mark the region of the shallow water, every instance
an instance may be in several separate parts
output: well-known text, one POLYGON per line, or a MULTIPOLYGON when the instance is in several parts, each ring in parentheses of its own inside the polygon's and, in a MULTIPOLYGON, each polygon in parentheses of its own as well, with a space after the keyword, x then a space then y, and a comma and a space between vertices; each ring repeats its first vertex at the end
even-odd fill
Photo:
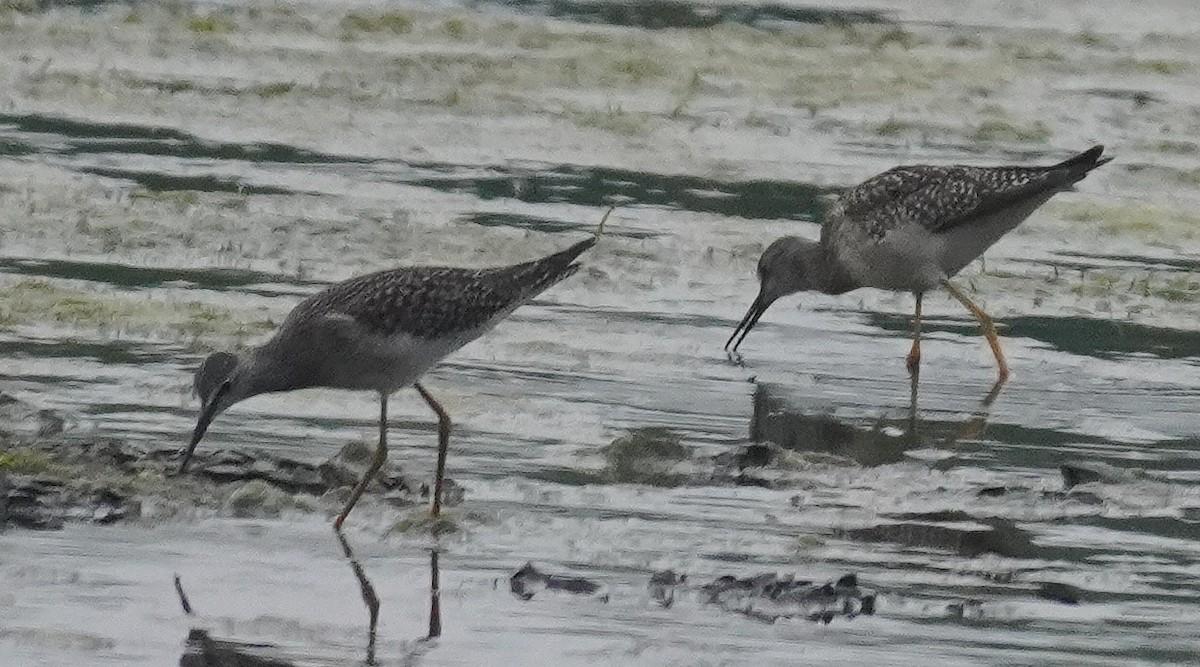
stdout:
MULTIPOLYGON (((1122 81, 1165 97, 1161 109, 1130 117, 1101 95, 1080 119, 1052 118, 1049 141, 874 134, 844 120, 878 113, 872 103, 726 123, 760 102, 735 86, 644 133, 565 124, 546 109, 575 93, 657 105, 657 90, 551 90, 540 109, 437 107, 405 88, 369 96, 393 72, 395 51, 472 52, 472 43, 342 42, 321 32, 345 10, 298 7, 318 27, 301 38, 277 34, 295 15, 238 16, 233 37, 189 36, 172 14, 139 17, 152 39, 132 31, 120 5, 58 15, 56 34, 37 16, 3 50, 28 54, 3 72, 15 85, 1 115, 0 390, 70 413, 74 436, 121 437, 152 445, 182 444, 196 417, 189 376, 206 351, 260 339, 300 297, 347 276, 399 263, 499 264, 532 258, 584 238, 608 204, 621 204, 583 270, 435 369, 426 383, 456 419, 449 474, 466 489, 464 531, 437 539, 392 532, 396 511, 367 504, 350 517, 350 537, 383 602, 378 653, 382 664, 1183 664, 1197 661, 1200 374, 1195 238, 1184 223, 1081 235, 1074 205, 1161 206, 1184 211, 1196 198, 1194 154, 1154 153, 1160 117, 1194 114, 1193 94, 1164 79, 1122 81), (788 232, 812 237, 826 196, 898 161, 1052 160, 1100 139, 1119 159, 1056 200, 960 276, 997 317, 1015 376, 989 406, 992 360, 969 318, 951 299, 927 298, 922 384, 914 423, 904 363, 911 298, 877 293, 794 297, 773 306, 732 363, 720 348, 755 293, 753 266, 764 243, 788 232), (797 620, 767 624, 684 599, 664 610, 646 592, 651 573, 667 568, 703 579, 775 571, 823 581, 851 571, 881 596, 877 615, 826 625, 797 620), (1009 519, 1033 541, 1024 553, 968 553, 952 544, 852 541, 846 530, 923 521, 963 529, 1009 519), (600 449, 630 429, 667 426, 692 452, 665 486, 614 480, 600 449), (788 449, 787 465, 762 472, 778 489, 708 480, 712 457, 766 439, 788 449), (524 603, 508 592, 506 579, 529 559, 551 572, 587 577, 608 585, 610 601, 545 594, 524 603), (330 79, 348 63, 365 69, 359 84, 252 98, 219 92, 286 72, 298 81, 330 79), (1108 463, 1130 474, 1066 494, 1057 467, 1066 462, 1108 463), (39 75, 35 67, 63 36, 113 43, 99 72, 65 50, 39 75), (430 546, 439 549, 444 635, 427 644, 430 546), (1064 605, 1033 594, 1044 581, 1081 588, 1081 604, 1064 605), (133 86, 131 76, 190 83, 167 90, 133 86), (98 77, 57 88, 64 70, 98 77)), ((0 534, 0 648, 9 664, 174 664, 193 622, 224 638, 273 644, 272 654, 309 666, 361 661, 367 613, 324 515, 294 513, 279 519, 233 519, 225 513, 154 513, 139 524, 0 534), (170 583, 178 572, 199 616, 184 617, 170 583)), ((1070 70, 1094 48, 1131 55, 1147 33, 1166 33, 1151 46, 1182 60, 1196 34, 1178 34, 1190 6, 1147 26, 1097 31, 1104 44, 1029 28, 1034 3, 1007 3, 1004 9, 946 21, 888 6, 886 18, 943 48, 987 49, 994 39, 1063 52, 1043 67, 1083 88, 1111 82, 1112 71, 1070 70), (943 46, 970 37, 983 45, 943 46)), ((371 396, 317 390, 255 398, 220 417, 201 447, 258 446, 318 460, 374 433, 371 396)), ((588 37, 641 35, 639 26, 595 24, 606 3, 526 3, 508 14, 481 2, 467 17, 486 55, 497 22, 563 18, 552 29, 588 37)), ((420 479, 432 470, 435 430, 425 405, 408 391, 392 402, 391 458, 420 479)), ((1029 108, 1053 108, 1059 91, 1033 87, 1029 108)), ((1200 127, 1178 121, 1172 137, 1195 146, 1200 127)), ((751 48, 759 37, 731 31, 732 48, 751 48)), ((694 32, 658 31, 665 44, 689 41, 694 32)), ((1077 3, 1086 17, 1106 3, 1077 3)))

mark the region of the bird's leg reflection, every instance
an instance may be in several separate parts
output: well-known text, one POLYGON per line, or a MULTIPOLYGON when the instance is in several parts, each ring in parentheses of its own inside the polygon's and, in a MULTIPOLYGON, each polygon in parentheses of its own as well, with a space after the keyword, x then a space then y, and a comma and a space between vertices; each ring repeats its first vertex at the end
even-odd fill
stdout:
POLYGON ((909 417, 909 435, 913 438, 917 438, 918 412, 919 367, 914 369, 910 376, 910 394, 909 417))
POLYGON ((362 598, 368 609, 369 615, 369 622, 366 664, 375 665, 376 631, 380 604, 374 588, 367 576, 340 528, 335 528, 335 532, 353 572, 359 583, 362 598))
POLYGON ((998 396, 1004 384, 1004 380, 999 380, 992 387, 972 416, 966 423, 952 442, 964 439, 973 439, 979 436, 986 426, 987 421, 990 415, 990 408, 998 396))
POLYGON ((439 551, 431 548, 430 557, 431 587, 430 592, 430 612, 428 638, 435 638, 441 635, 442 628, 440 606, 440 598, 439 551))
MULTIPOLYGON (((956 433, 945 440, 943 444, 953 444, 961 440, 968 440, 977 438, 986 427, 990 414, 991 407, 1005 384, 1004 380, 999 380, 994 384, 971 416, 956 433)), ((915 372, 910 378, 909 438, 914 444, 919 444, 918 427, 920 423, 918 416, 918 378, 915 372)))

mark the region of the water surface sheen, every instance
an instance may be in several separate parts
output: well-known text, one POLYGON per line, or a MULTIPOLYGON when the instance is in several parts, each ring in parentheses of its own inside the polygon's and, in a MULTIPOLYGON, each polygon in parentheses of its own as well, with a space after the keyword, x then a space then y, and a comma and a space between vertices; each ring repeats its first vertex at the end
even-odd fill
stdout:
MULTIPOLYGON (((834 164, 857 177, 809 182, 787 168, 634 168, 602 151, 590 163, 542 143, 515 159, 447 160, 444 153, 333 151, 270 134, 236 141, 211 127, 64 114, 30 108, 0 113, 0 167, 27 178, 0 187, 32 220, 45 205, 79 213, 61 240, 29 232, 0 238, 0 390, 69 414, 72 437, 118 437, 151 446, 182 446, 196 418, 190 376, 208 349, 258 341, 305 295, 349 275, 400 263, 497 264, 527 260, 584 238, 608 205, 621 205, 581 271, 430 372, 426 384, 455 418, 449 473, 466 491, 462 531, 438 539, 391 530, 401 512, 367 503, 348 522, 350 538, 383 603, 378 652, 382 665, 512 664, 1165 665, 1200 661, 1200 448, 1200 335, 1148 293, 1165 285, 1186 299, 1196 257, 1164 252, 1159 239, 1122 237, 1119 251, 1098 237, 1046 234, 1007 239, 988 256, 989 270, 1020 272, 1034 288, 996 289, 995 277, 972 265, 963 274, 997 316, 1015 376, 998 396, 989 396, 995 369, 971 319, 942 295, 926 298, 924 365, 915 418, 904 364, 911 298, 874 293, 790 298, 774 305, 732 361, 720 349, 755 293, 753 265, 764 244, 785 233, 812 236, 828 194, 869 175, 892 150, 832 131, 831 152, 789 160, 834 164), (688 592, 664 609, 646 591, 652 573, 669 568, 696 582, 775 571, 824 582, 851 572, 880 595, 877 614, 824 625, 796 619, 768 623, 707 606, 688 592), (646 426, 677 434, 687 453, 656 476, 625 479, 604 446, 646 426), (507 578, 525 563, 606 584, 608 601, 547 592, 525 602, 507 592, 507 578), (443 637, 427 643, 430 545, 439 548, 443 637), (1095 299, 1085 272, 1117 270, 1149 276, 1147 296, 1114 281, 1095 299), (1067 490, 1059 466, 1077 463, 1110 465, 1118 476, 1067 490), (6 305, 59 289, 77 307, 45 316, 6 305), (1077 605, 1038 596, 1046 583, 1074 586, 1077 605), (1106 302, 1113 310, 1040 305, 1056 298, 1071 304, 1106 302), (971 542, 1000 526, 1011 541, 971 542)), ((354 580, 321 512, 249 519, 148 507, 140 524, 0 533, 0 651, 4 664, 175 665, 193 624, 298 665, 346 665, 362 660, 366 615, 354 580), (184 617, 170 583, 179 573, 198 615, 184 617)), ((257 447, 316 461, 374 433, 375 400, 366 394, 315 390, 248 400, 217 419, 201 447, 257 447)), ((477 23, 523 14, 670 32, 731 22, 782 30, 805 24, 870 25, 892 20, 891 12, 767 5, 713 9, 677 3, 542 2, 470 3, 477 23)), ((392 400, 391 459, 419 480, 430 477, 437 428, 413 391, 392 400)), ((914 149, 923 162, 966 160, 962 148, 930 141, 914 149)), ((1063 155, 1058 146, 1003 143, 983 155, 1063 155)), ((754 127, 729 126, 733 140, 757 141, 754 127)), ((214 103, 213 118, 252 112, 214 103)), ((1103 192, 1089 180, 1068 202, 1103 192)), ((484 153, 503 155, 511 148, 499 140, 484 153)), ((318 114, 324 99, 299 101, 318 114)))

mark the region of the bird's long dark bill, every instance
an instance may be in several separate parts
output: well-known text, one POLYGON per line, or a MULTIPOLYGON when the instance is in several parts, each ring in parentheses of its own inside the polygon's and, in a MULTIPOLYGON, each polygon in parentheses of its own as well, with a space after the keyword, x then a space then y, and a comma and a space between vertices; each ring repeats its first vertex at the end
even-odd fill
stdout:
POLYGON ((764 300, 761 292, 748 310, 724 346, 727 351, 736 352, 741 343, 749 332, 756 324, 769 307, 772 302, 764 300))
POLYGON ((195 449, 198 444, 202 439, 208 427, 214 418, 216 413, 216 408, 218 401, 214 400, 203 408, 195 428, 189 445, 184 455, 177 473, 181 474, 185 472, 195 449))

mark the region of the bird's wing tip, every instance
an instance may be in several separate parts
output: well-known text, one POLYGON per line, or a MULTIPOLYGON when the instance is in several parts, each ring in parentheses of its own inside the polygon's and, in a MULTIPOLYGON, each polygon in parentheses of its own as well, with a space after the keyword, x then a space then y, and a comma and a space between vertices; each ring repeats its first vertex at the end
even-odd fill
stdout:
POLYGON ((1104 156, 1105 145, 1096 145, 1054 166, 1054 168, 1071 167, 1084 167, 1089 171, 1113 160, 1113 156, 1104 156))

